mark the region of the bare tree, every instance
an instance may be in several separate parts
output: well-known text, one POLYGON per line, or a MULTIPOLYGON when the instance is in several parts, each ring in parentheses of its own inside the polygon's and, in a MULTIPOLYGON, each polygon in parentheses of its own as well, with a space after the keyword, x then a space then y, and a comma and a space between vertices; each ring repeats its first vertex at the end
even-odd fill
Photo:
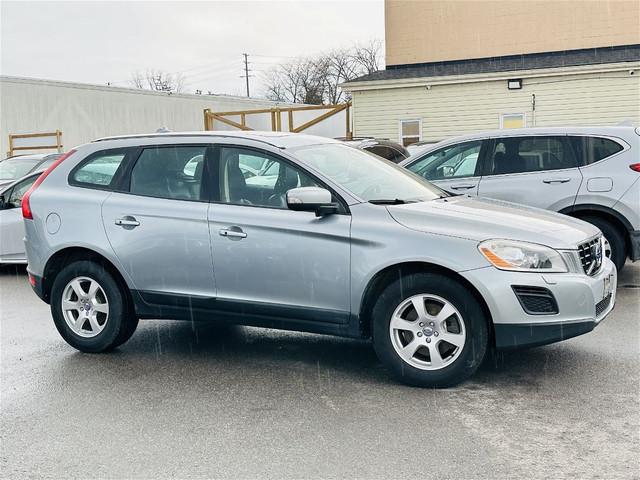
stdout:
POLYGON ((366 74, 377 71, 381 62, 380 53, 382 43, 378 40, 373 40, 363 45, 355 45, 350 49, 338 49, 312 57, 299 57, 291 61, 276 66, 265 74, 265 97, 272 100, 312 104, 335 104, 349 100, 349 96, 339 88, 340 84, 366 74))
POLYGON ((266 83, 266 88, 265 97, 272 100, 299 103, 322 104, 323 92, 324 90, 323 81, 319 73, 316 63, 310 58, 300 57, 289 62, 282 64, 271 70, 265 75, 266 83))
POLYGON ((134 88, 155 90, 179 93, 184 92, 184 77, 180 74, 168 73, 158 69, 149 69, 143 74, 137 71, 131 75, 130 83, 134 88))
POLYGON ((351 56, 353 60, 363 74, 370 74, 379 70, 382 59, 381 51, 382 49, 382 41, 378 39, 372 39, 363 44, 355 44, 351 56))

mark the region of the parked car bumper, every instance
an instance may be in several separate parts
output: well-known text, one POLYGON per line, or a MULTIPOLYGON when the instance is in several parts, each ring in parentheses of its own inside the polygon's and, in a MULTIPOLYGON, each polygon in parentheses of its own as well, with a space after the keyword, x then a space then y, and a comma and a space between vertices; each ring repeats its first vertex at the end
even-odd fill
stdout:
POLYGON ((465 272, 465 277, 478 288, 486 301, 492 316, 496 345, 499 349, 510 349, 537 346, 552 343, 586 333, 594 329, 614 308, 617 284, 617 273, 614 265, 609 259, 605 259, 603 267, 595 276, 573 273, 540 274, 524 272, 507 272, 491 267, 465 272))

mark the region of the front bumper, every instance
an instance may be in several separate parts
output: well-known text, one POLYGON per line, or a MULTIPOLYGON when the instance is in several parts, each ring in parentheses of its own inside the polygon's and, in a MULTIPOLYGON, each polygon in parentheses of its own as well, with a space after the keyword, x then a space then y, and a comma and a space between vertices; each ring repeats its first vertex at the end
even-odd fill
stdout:
POLYGON ((592 330, 614 309, 617 284, 617 273, 612 262, 606 258, 600 271, 594 277, 579 273, 565 273, 545 274, 503 271, 493 267, 488 267, 461 273, 479 290, 485 300, 490 311, 493 322, 496 346, 501 349, 509 349, 538 346, 563 340, 583 334, 592 330), (514 291, 513 286, 529 287, 534 291, 548 291, 558 307, 551 312, 526 313, 524 304, 514 291))

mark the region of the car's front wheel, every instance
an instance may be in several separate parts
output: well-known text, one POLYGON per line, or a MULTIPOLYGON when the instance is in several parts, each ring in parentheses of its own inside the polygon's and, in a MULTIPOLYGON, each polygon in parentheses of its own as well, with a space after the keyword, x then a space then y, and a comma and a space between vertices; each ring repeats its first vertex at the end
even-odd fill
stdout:
POLYGON ((55 325, 61 335, 70 345, 83 352, 94 353, 105 351, 114 348, 128 339, 133 333, 137 324, 137 319, 130 308, 127 294, 123 287, 108 270, 95 262, 84 260, 74 262, 63 268, 54 280, 51 295, 51 310, 55 325))
POLYGON ((443 275, 434 273, 417 273, 400 278, 389 285, 378 299, 373 310, 373 341, 376 352, 383 364, 406 383, 417 386, 442 388, 458 384, 473 374, 482 362, 487 349, 489 334, 487 319, 480 305, 468 289, 455 280, 443 275))

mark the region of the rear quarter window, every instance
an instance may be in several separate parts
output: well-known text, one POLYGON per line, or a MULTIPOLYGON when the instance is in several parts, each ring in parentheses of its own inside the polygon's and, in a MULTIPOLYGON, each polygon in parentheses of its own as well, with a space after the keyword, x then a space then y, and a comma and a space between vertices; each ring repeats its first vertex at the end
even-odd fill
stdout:
POLYGON ((122 162, 126 156, 126 152, 121 151, 119 152, 104 152, 92 155, 89 159, 84 162, 77 168, 72 171, 71 176, 70 183, 81 186, 87 186, 99 188, 110 188, 116 173, 122 162))
POLYGON ((621 144, 609 138, 593 137, 584 137, 573 137, 572 142, 580 166, 586 166, 598 162, 611 156, 625 149, 621 144))

